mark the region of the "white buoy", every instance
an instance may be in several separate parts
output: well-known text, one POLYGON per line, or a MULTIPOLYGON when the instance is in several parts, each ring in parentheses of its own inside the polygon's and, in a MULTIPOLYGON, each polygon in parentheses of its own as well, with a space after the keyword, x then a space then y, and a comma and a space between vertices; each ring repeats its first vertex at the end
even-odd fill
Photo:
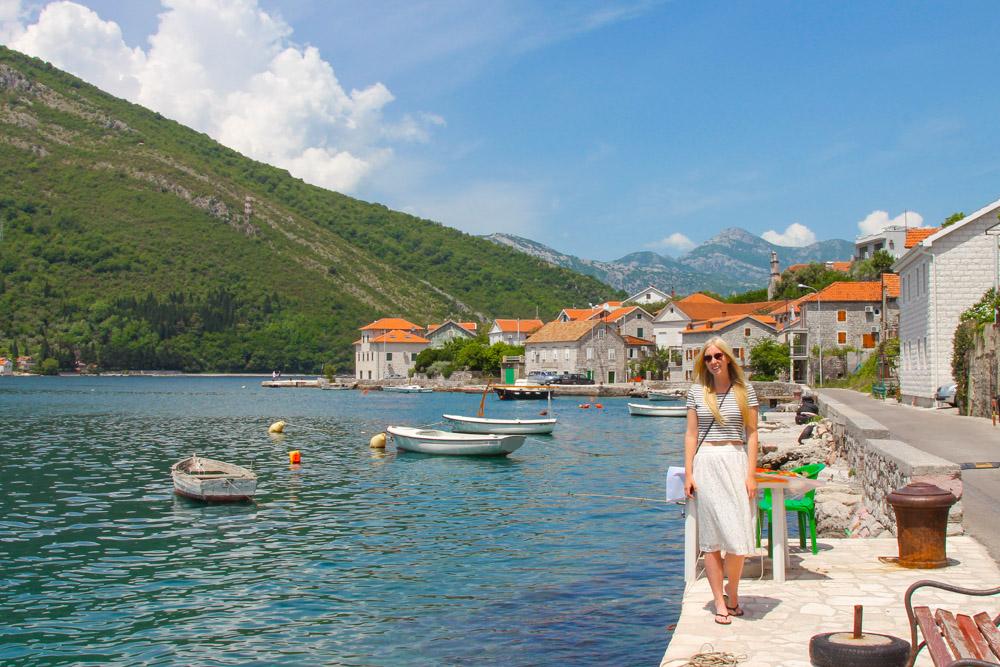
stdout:
POLYGON ((271 433, 283 433, 284 429, 286 425, 286 422, 280 420, 270 425, 268 432, 271 433))
POLYGON ((379 433, 371 437, 369 445, 371 449, 385 449, 386 445, 386 438, 385 433, 379 433))

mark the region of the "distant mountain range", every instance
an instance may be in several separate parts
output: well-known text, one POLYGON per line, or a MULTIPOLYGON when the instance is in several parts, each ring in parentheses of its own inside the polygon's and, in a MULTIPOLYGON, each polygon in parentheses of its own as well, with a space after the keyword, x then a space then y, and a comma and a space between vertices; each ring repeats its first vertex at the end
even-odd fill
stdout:
POLYGON ((854 246, 852 242, 837 239, 821 241, 804 247, 777 246, 741 228, 729 228, 676 259, 648 251, 635 252, 616 260, 607 262, 580 258, 560 252, 542 244, 519 236, 498 233, 485 236, 488 240, 511 247, 555 265, 592 276, 616 288, 634 293, 650 285, 667 292, 673 289, 682 294, 703 290, 709 290, 725 295, 766 287, 770 272, 770 252, 777 252, 780 269, 799 263, 847 260, 853 255, 854 246))

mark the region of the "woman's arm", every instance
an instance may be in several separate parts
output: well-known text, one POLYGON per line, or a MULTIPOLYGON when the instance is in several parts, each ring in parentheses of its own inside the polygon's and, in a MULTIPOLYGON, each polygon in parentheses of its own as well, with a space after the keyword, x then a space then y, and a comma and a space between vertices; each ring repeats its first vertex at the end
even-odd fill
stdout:
POLYGON ((688 497, 694 497, 695 487, 693 480, 693 460, 697 446, 698 428, 698 420, 696 410, 689 407, 687 413, 687 419, 684 443, 685 459, 685 492, 688 497))
POLYGON ((757 486, 756 479, 756 472, 759 446, 758 443, 758 431, 757 424, 758 420, 759 408, 755 406, 750 408, 749 413, 750 418, 749 423, 745 425, 746 436, 747 440, 747 450, 748 466, 746 486, 748 494, 752 499, 756 493, 757 486))

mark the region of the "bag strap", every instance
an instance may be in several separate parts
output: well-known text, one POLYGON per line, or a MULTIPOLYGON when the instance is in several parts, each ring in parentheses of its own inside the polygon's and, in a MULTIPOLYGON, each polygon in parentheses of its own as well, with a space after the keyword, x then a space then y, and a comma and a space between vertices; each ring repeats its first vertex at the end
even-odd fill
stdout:
MULTIPOLYGON (((699 451, 700 447, 704 441, 715 422, 715 415, 710 410, 711 417, 711 421, 708 427, 697 443, 695 455, 699 451)), ((730 388, 726 390, 718 404, 719 410, 732 388, 732 383, 730 388)))

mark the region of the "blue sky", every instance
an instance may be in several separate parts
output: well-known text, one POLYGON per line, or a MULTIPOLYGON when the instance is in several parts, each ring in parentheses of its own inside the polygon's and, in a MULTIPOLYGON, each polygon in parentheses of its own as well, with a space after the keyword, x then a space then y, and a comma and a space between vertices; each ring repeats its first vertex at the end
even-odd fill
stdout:
POLYGON ((546 2, 337 2, 317 0, 81 0, 75 4, 0 0, 0 41, 46 59, 122 96, 155 108, 251 156, 280 165, 306 180, 475 233, 511 232, 580 256, 608 260, 640 249, 675 254, 734 225, 789 246, 829 238, 851 238, 890 222, 936 224, 958 209, 968 213, 1000 197, 999 5, 994 2, 900 3, 546 2))

